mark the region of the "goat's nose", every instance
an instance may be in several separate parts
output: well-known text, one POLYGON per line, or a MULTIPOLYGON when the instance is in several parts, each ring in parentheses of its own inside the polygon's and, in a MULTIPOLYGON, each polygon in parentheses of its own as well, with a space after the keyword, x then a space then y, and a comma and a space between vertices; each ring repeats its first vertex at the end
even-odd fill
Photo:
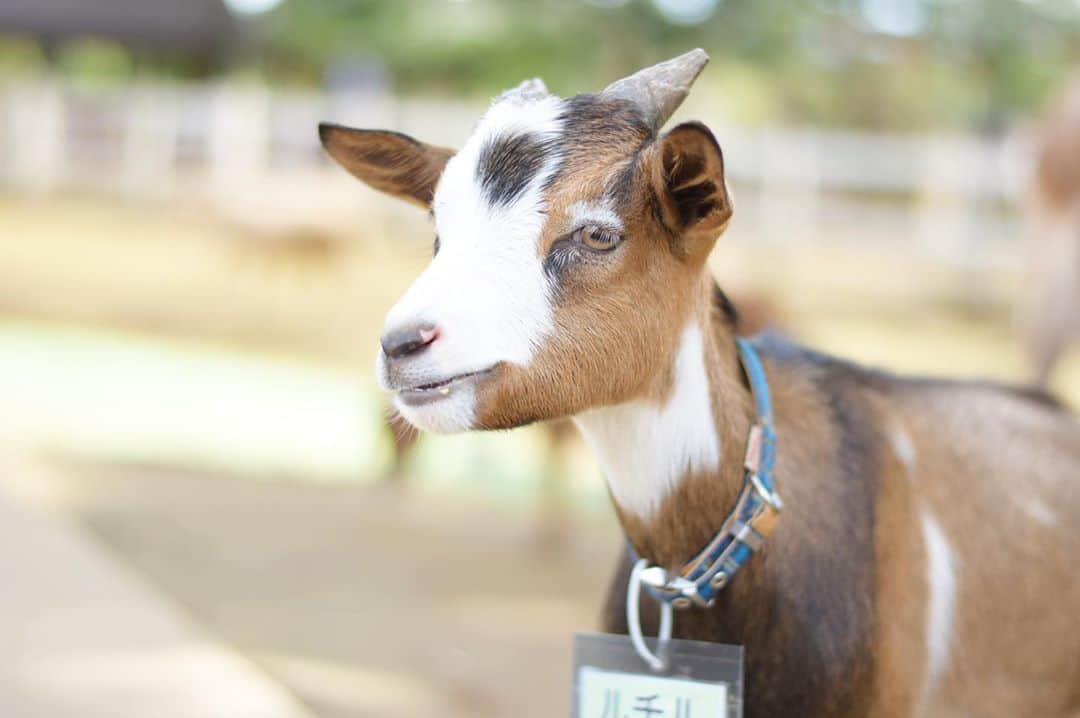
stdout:
POLYGON ((387 332, 381 339, 382 350, 388 359, 399 359, 420 353, 437 339, 439 335, 437 328, 430 324, 414 324, 387 332))

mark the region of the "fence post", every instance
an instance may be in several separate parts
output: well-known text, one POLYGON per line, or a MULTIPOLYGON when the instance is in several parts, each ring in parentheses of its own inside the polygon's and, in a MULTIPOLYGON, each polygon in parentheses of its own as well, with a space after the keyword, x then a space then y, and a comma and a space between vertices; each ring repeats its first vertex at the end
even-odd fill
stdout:
POLYGON ((14 186, 33 193, 44 193, 56 188, 61 181, 64 155, 66 148, 65 136, 64 97, 58 85, 50 79, 13 87, 9 97, 9 149, 11 182, 14 186))
POLYGON ((270 136, 270 109, 269 94, 265 88, 221 85, 214 96, 210 126, 209 148, 212 190, 219 201, 227 202, 238 194, 249 190, 268 165, 270 136))
POLYGON ((760 156, 762 164, 759 176, 760 188, 760 222, 765 236, 771 241, 781 244, 789 244, 794 238, 814 242, 819 228, 819 195, 821 183, 820 148, 821 137, 816 133, 781 131, 770 131, 762 136, 759 142, 760 156))
POLYGON ((140 86, 122 96, 125 114, 123 132, 123 189, 128 196, 161 198, 171 196, 175 186, 176 161, 178 137, 178 113, 175 92, 166 87, 140 86))

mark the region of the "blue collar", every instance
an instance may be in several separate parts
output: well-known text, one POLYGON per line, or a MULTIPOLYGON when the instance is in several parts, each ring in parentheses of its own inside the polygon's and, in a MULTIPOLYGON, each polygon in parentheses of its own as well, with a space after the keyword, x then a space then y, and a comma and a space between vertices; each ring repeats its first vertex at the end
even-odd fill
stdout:
MULTIPOLYGON (((686 608, 692 605, 710 606, 718 594, 755 552, 759 550, 776 525, 783 504, 775 491, 773 477, 776 454, 776 440, 768 382, 758 353, 749 341, 736 338, 742 365, 748 379, 759 419, 750 431, 744 465, 744 484, 734 508, 728 515, 711 541, 674 575, 655 565, 641 571, 641 580, 652 595, 676 608, 686 608)), ((628 549, 633 563, 640 557, 631 543, 628 549)))

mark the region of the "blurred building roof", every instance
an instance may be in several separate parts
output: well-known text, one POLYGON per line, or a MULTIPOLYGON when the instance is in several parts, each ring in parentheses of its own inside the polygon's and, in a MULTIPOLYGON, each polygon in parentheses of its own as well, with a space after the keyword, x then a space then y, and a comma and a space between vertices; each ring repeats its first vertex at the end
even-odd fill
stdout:
POLYGON ((110 39, 134 48, 175 50, 220 51, 235 34, 236 23, 221 0, 3 0, 0 4, 0 34, 9 33, 32 35, 49 44, 82 37, 98 37, 110 39))

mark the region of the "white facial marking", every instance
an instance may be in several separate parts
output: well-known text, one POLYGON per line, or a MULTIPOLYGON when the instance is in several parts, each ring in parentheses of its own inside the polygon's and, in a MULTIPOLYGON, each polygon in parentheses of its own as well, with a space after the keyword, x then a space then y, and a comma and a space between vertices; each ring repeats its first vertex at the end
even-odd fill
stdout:
POLYGON ((576 202, 568 208, 570 223, 574 229, 590 224, 594 224, 621 232, 623 228, 622 220, 614 210, 608 205, 595 202, 576 202))
POLYGON ((690 472, 716 471, 719 465, 721 448, 715 427, 710 400, 711 393, 704 361, 703 337, 700 327, 692 322, 683 332, 674 371, 675 383, 672 394, 664 405, 639 399, 619 405, 588 410, 574 418, 587 442, 597 455, 615 501, 623 509, 643 519, 651 516, 681 478, 690 472))
MULTIPOLYGON (((537 347, 553 327, 550 289, 537 245, 547 216, 541 189, 560 164, 561 158, 554 152, 520 194, 508 204, 491 207, 475 172, 482 149, 491 138, 528 134, 552 140, 561 134, 562 101, 557 97, 509 93, 490 108, 460 152, 448 162, 435 192, 433 206, 440 248, 436 257, 389 313, 386 322, 387 331, 422 321, 437 326, 440 337, 424 352, 409 362, 396 376, 405 381, 423 383, 483 370, 504 362, 527 367, 537 347)), ((427 431, 448 432, 475 428, 475 397, 473 388, 463 388, 436 402, 412 407, 395 402, 405 419, 427 431)), ((376 371, 384 388, 389 388, 385 362, 380 354, 376 371)))
POLYGON ((470 386, 452 391, 446 397, 438 402, 413 406, 398 401, 394 401, 394 407, 411 425, 432 433, 453 433, 463 431, 472 427, 474 422, 476 398, 474 388, 470 386))
POLYGON ((930 512, 925 509, 921 513, 921 526, 927 554, 927 580, 929 589, 928 597, 926 633, 927 655, 927 673, 924 686, 924 696, 928 696, 947 666, 949 659, 957 590, 956 560, 949 542, 940 525, 930 512))

